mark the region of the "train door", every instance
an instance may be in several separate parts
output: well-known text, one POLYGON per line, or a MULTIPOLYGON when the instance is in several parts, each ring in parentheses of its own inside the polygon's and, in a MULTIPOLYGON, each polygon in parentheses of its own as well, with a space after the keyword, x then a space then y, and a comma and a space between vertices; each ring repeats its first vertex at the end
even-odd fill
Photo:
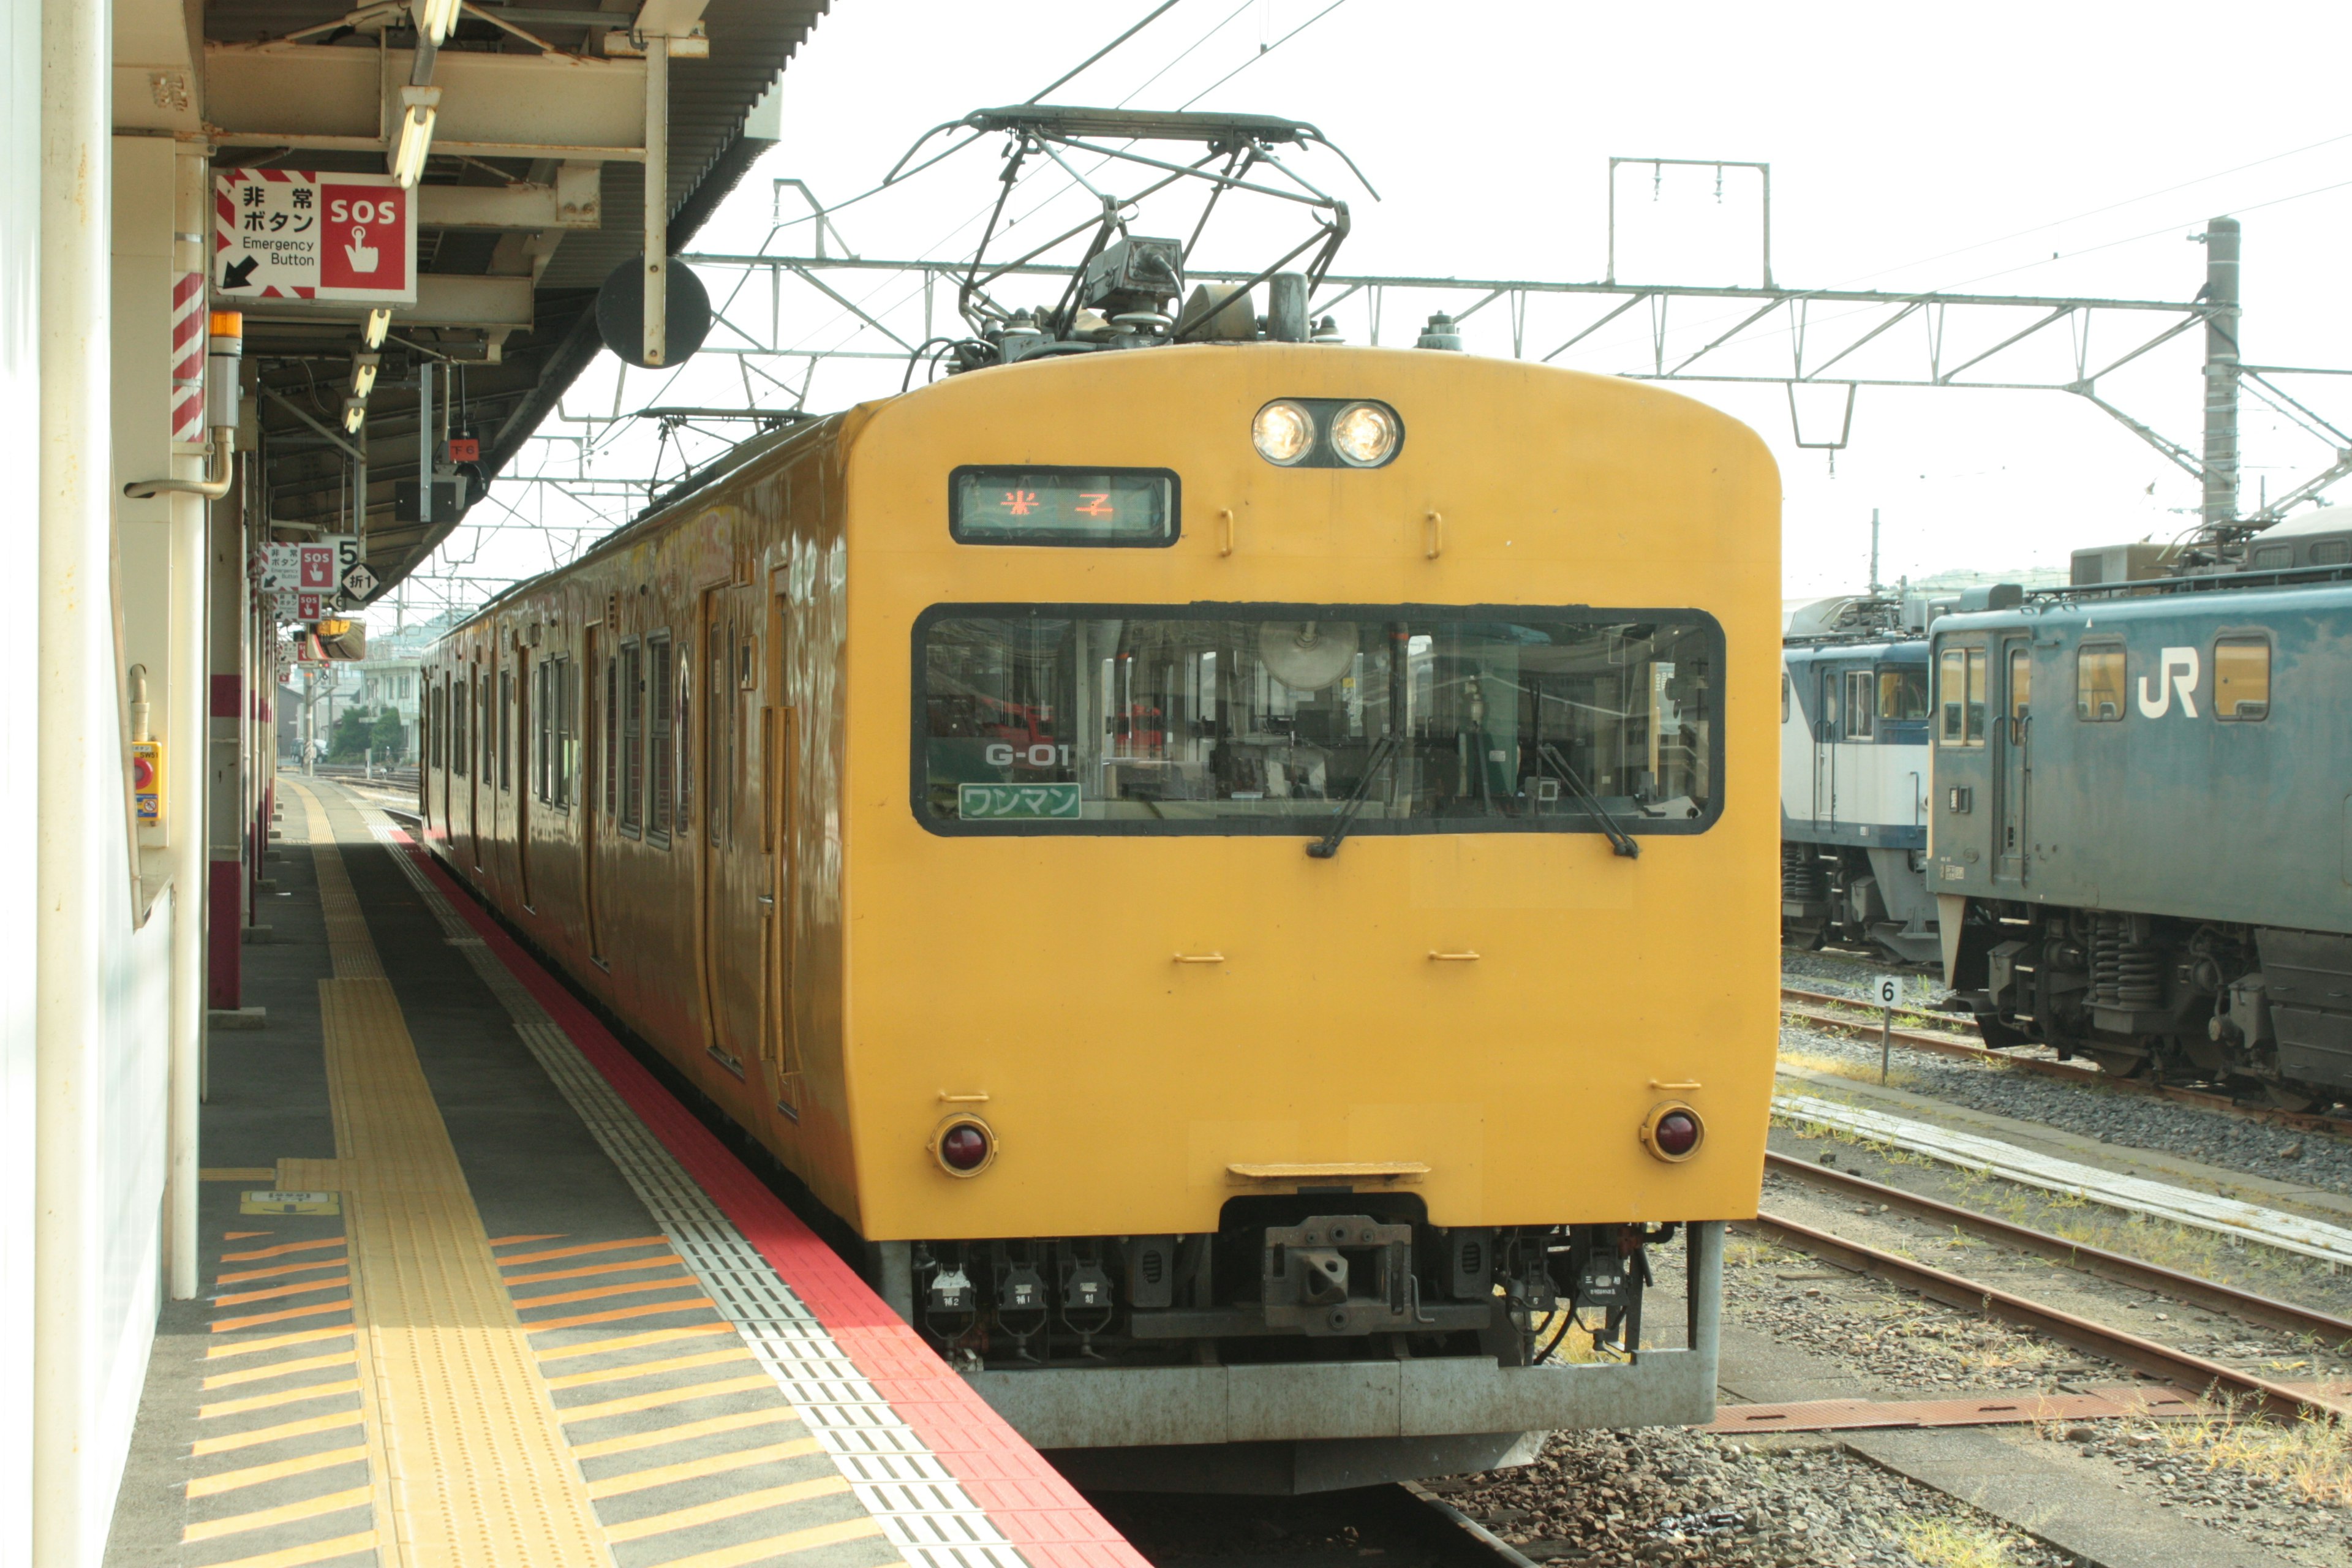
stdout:
POLYGON ((2027 879, 2030 861, 2027 818, 2030 776, 2032 659, 2029 637, 2019 636, 2001 639, 1999 668, 2002 669, 2001 714, 2004 721, 1995 725, 1999 773, 1995 805, 1995 877, 2021 883, 2027 879))
POLYGON ((474 765, 468 773, 467 812, 467 863, 478 874, 481 869, 481 811, 489 759, 490 727, 488 723, 490 706, 487 694, 485 666, 477 659, 468 668, 468 692, 466 719, 468 729, 468 745, 474 765))
POLYGON ((544 767, 544 759, 533 746, 532 723, 538 713, 531 702, 530 679, 531 666, 528 653, 519 648, 515 656, 516 666, 513 676, 514 712, 512 741, 515 752, 513 830, 520 901, 527 910, 532 908, 529 851, 530 809, 536 768, 544 767))
POLYGON ((755 648, 746 650, 742 697, 760 698, 759 728, 761 880, 758 901, 764 918, 762 1054, 777 1089, 779 1110, 796 1122, 800 1116, 802 1077, 798 999, 793 987, 797 967, 797 900, 793 896, 798 806, 796 779, 799 739, 788 681, 792 613, 786 572, 779 569, 772 579, 763 636, 764 665, 755 648))
POLYGON ((1818 690, 1813 731, 1813 818, 1818 825, 1833 826, 1837 820, 1836 779, 1836 742, 1840 735, 1841 692, 1839 669, 1824 666, 1817 668, 1818 690))
POLYGON ((604 967, 598 908, 602 837, 604 782, 610 765, 602 743, 606 701, 598 657, 600 638, 596 627, 583 629, 580 670, 578 730, 579 744, 584 759, 579 788, 581 810, 580 848, 583 882, 583 904, 588 949, 592 961, 604 967))
POLYGON ((743 654, 756 629, 756 589, 721 586, 703 595, 701 660, 689 676, 701 688, 700 771, 704 783, 704 828, 698 839, 703 890, 701 927, 702 981, 712 1053, 740 1076, 758 1046, 761 1005, 761 970, 768 909, 758 847, 752 840, 756 818, 747 808, 743 714, 752 694, 745 689, 743 654))

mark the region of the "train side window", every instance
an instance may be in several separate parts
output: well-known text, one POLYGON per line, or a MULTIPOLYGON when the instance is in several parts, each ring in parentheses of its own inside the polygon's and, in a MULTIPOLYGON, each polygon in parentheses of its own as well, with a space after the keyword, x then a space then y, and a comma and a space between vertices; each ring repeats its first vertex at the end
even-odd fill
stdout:
POLYGON ((1872 674, 1868 669, 1856 669, 1846 672, 1844 682, 1844 738, 1851 740, 1867 740, 1873 737, 1874 710, 1872 674))
POLYGON ((1877 672, 1878 702, 1877 717, 1884 721, 1917 721, 1929 718, 1927 673, 1924 665, 1881 667, 1877 672))
POLYGON ((2095 722, 2118 722, 2124 718, 2126 700, 2126 650, 2121 644, 2084 644, 2077 652, 2077 719, 2095 722))
POLYGON ((617 813, 619 742, 618 690, 618 658, 609 653, 604 661, 604 689, 603 699, 603 741, 601 773, 604 789, 603 807, 608 820, 617 813))
POLYGON ((470 693, 468 680, 462 674, 455 678, 452 689, 452 722, 450 727, 451 767, 456 774, 462 776, 469 773, 469 710, 470 693))
POLYGON ((1781 673, 1780 690, 1780 721, 1784 725, 1789 721, 1791 703, 1791 677, 1785 668, 1781 673))
POLYGON ((644 791, 644 728, 645 689, 642 646, 634 639, 624 644, 620 650, 620 693, 622 710, 622 749, 620 822, 623 833, 636 837, 642 830, 644 791))
POLYGON ((2217 638, 2214 647, 2215 692, 2215 717, 2221 721, 2260 721, 2266 718, 2270 704, 2271 647, 2268 638, 2261 636, 2227 636, 2217 638))
POLYGON ((649 780, 646 838, 650 844, 668 845, 674 808, 674 695, 673 643, 666 633, 648 638, 646 683, 648 711, 646 717, 646 768, 649 780))
POLYGON ((510 724, 515 695, 513 672, 501 670, 499 679, 496 721, 498 741, 497 749, 498 786, 503 791, 512 788, 511 728, 510 724))
POLYGON ((693 689, 695 663, 690 635, 680 636, 671 662, 670 678, 666 684, 675 706, 674 723, 666 728, 674 759, 677 782, 673 826, 682 837, 689 829, 696 772, 693 743, 693 689))
POLYGON ((566 656, 552 662, 554 748, 552 768, 553 804, 563 809, 571 805, 577 757, 578 674, 573 660, 566 656))
POLYGON ((1947 747, 1979 747, 1984 744, 1987 715, 1987 654, 1981 647, 1943 649, 1939 657, 1939 708, 1938 744, 1947 747))

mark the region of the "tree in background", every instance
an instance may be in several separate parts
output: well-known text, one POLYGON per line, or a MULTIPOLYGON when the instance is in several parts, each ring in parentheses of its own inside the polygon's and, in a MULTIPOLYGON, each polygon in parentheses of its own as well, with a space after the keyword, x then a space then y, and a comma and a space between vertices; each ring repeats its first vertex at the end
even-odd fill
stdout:
POLYGON ((374 723, 374 716, 362 707, 353 705, 345 709, 336 719, 329 742, 328 756, 331 761, 357 763, 362 760, 370 744, 374 723))
POLYGON ((373 748, 374 762, 382 766, 395 763, 401 760, 404 747, 405 727, 395 707, 388 703, 381 710, 373 721, 369 743, 373 748))

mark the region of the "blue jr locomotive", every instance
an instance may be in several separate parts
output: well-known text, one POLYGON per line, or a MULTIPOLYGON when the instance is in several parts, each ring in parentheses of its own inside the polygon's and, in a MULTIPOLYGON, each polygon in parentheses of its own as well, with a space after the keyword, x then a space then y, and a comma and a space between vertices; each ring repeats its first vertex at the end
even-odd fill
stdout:
POLYGON ((1927 879, 1937 906, 1945 975, 1991 1045, 2041 1042, 2119 1074, 2213 1082, 2298 1110, 2352 1098, 2352 524, 2323 510, 2246 536, 2183 548, 2140 545, 2076 552, 2071 586, 2030 594, 1999 590, 1980 612, 1944 616, 1932 625, 1933 752, 1927 879))

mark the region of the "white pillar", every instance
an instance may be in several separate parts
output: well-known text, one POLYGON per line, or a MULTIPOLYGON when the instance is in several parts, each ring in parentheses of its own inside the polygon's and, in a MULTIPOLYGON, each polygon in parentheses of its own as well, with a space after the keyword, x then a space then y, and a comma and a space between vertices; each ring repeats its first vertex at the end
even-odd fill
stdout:
POLYGON ((667 37, 650 36, 645 40, 646 88, 643 316, 643 357, 648 366, 667 363, 666 321, 668 195, 667 172, 668 67, 669 42, 667 37))
MULTIPOLYGON (((170 1062, 165 1258, 169 1295, 175 1300, 193 1300, 198 1293, 199 1125, 206 987, 205 918, 209 864, 206 847, 209 702, 207 565, 207 500, 184 494, 172 497, 169 619, 172 646, 165 724, 166 858, 175 900, 169 994, 170 1062)), ((182 271, 204 272, 207 261, 201 236, 210 232, 208 160, 183 149, 174 158, 173 261, 182 271)), ((203 458, 183 458, 173 461, 182 477, 202 478, 203 458)), ((234 489, 222 506, 240 501, 234 489)))
POLYGON ((34 878, 38 909, 34 985, 37 1032, 33 1425, 33 1561, 46 1568, 83 1568, 99 1561, 107 1520, 89 1495, 100 1446, 90 1426, 99 1372, 89 1339, 101 1285, 89 1243, 103 1194, 94 1189, 92 1134, 106 1022, 100 986, 108 963, 106 878, 121 864, 106 842, 126 835, 112 627, 110 183, 111 7, 84 0, 42 0, 39 293, 41 372, 38 424, 37 763, 34 878))

